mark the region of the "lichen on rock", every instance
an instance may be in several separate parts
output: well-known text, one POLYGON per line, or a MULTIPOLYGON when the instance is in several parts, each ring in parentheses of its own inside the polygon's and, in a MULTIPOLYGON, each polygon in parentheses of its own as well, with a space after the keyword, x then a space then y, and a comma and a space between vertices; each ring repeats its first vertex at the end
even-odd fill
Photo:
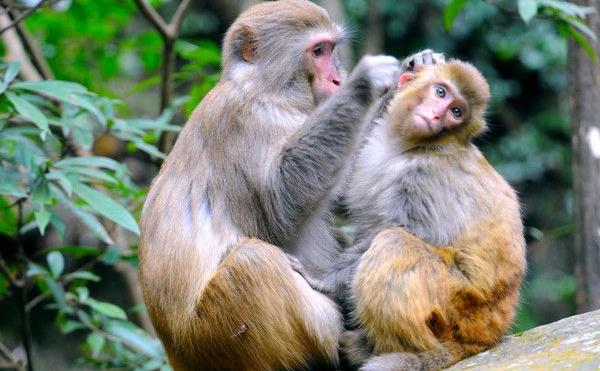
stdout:
POLYGON ((574 316, 520 333, 505 337, 497 346, 487 351, 466 359, 453 366, 448 370, 474 370, 478 369, 493 370, 551 370, 555 369, 570 370, 600 370, 600 310, 574 316))

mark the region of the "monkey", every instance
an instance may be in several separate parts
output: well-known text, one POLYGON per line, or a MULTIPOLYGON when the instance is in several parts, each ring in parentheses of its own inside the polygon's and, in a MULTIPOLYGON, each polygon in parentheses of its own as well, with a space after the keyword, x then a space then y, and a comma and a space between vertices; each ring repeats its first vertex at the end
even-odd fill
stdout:
POLYGON ((350 156, 355 150, 365 117, 373 104, 395 86, 401 70, 399 60, 389 56, 364 56, 347 78, 336 52, 336 45, 344 39, 343 29, 332 22, 325 10, 306 0, 284 0, 257 4, 240 15, 226 32, 222 48, 222 74, 220 80, 195 109, 150 187, 141 215, 140 281, 149 315, 174 370, 285 370, 324 366, 334 367, 338 362, 338 345, 342 327, 341 314, 335 302, 310 286, 298 267, 317 280, 329 271, 341 248, 332 222, 331 199, 350 156))
POLYGON ((398 82, 398 90, 357 156, 347 195, 352 223, 356 228, 355 242, 339 258, 334 268, 335 298, 350 312, 347 328, 341 338, 342 352, 350 365, 361 370, 429 370, 447 367, 466 357, 480 352, 496 344, 512 323, 526 266, 524 238, 520 207, 515 190, 492 168, 472 140, 486 129, 485 113, 490 96, 489 85, 480 72, 470 63, 453 60, 445 64, 423 66, 401 75, 398 82))

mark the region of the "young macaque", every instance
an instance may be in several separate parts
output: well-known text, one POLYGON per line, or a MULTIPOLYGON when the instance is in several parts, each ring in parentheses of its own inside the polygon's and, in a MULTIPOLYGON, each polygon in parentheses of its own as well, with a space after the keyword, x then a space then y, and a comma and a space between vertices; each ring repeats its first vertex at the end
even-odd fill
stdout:
POLYGON ((363 370, 387 370, 440 369, 496 344, 512 322, 526 265, 522 222, 517 197, 510 185, 492 168, 471 140, 486 128, 484 114, 490 96, 488 83, 477 69, 470 64, 455 60, 442 65, 418 67, 416 73, 405 73, 400 76, 398 91, 390 104, 389 111, 377 124, 358 156, 348 193, 351 214, 357 229, 355 244, 345 252, 338 264, 336 297, 351 309, 351 329, 342 336, 343 350, 349 363, 363 370))

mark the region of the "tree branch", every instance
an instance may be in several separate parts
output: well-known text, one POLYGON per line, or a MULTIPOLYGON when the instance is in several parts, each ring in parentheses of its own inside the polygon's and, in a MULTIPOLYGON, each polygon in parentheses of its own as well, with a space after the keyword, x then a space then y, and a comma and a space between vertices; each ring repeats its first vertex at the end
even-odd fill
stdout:
MULTIPOLYGON (((10 29, 1 35, 6 51, 5 59, 8 61, 17 61, 21 63, 21 69, 20 74, 25 80, 32 81, 41 80, 41 76, 33 64, 26 52, 22 41, 15 29, 10 29)), ((2 12, 0 15, 0 27, 5 27, 11 23, 10 15, 6 12, 2 12)), ((4 9, 1 5, 0 9, 4 9)))
POLYGON ((49 0, 41 0, 39 3, 27 9, 17 17, 13 19, 11 23, 0 28, 0 34, 4 33, 4 32, 20 23, 22 21, 34 11, 46 3, 49 0))
POLYGON ((169 25, 171 29, 171 34, 173 38, 177 37, 185 14, 191 4, 191 0, 183 0, 179 5, 175 12, 169 25))
POLYGON ((18 288, 22 286, 22 282, 14 277, 10 271, 6 262, 2 256, 0 254, 0 273, 8 280, 11 285, 18 288))
POLYGON ((135 2, 142 13, 153 25, 161 34, 165 39, 169 37, 168 32, 168 25, 160 15, 149 3, 144 0, 135 0, 135 2))
MULTIPOLYGON (((46 80, 53 79, 55 78, 38 44, 23 24, 19 23, 15 25, 15 27, 26 49, 28 50, 31 61, 39 72, 42 78, 46 80)), ((17 10, 14 10, 9 12, 14 20, 21 13, 17 10)))
POLYGON ((32 338, 31 323, 29 313, 26 309, 27 299, 28 282, 26 270, 26 264, 27 264, 25 248, 21 233, 24 218, 23 213, 23 202, 17 203, 17 227, 16 240, 18 252, 18 257, 21 261, 21 275, 20 279, 23 284, 19 287, 20 291, 20 307, 22 318, 22 338, 25 348, 27 363, 27 371, 33 371, 32 338))
MULTIPOLYGON (((170 102, 171 98, 171 84, 173 69, 175 62, 174 44, 179 34, 179 31, 185 15, 191 4, 191 0, 182 0, 168 24, 151 5, 144 0, 135 0, 135 2, 142 13, 154 26, 162 36, 164 44, 163 49, 160 88, 160 112, 163 112, 170 102)), ((159 140, 159 148, 166 153, 172 147, 174 140, 174 134, 168 132, 164 132, 159 140)))

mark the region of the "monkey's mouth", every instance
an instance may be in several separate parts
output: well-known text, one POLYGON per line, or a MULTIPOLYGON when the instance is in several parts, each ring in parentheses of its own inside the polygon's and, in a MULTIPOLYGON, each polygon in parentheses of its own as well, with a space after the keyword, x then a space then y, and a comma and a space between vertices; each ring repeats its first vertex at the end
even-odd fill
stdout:
POLYGON ((426 130, 430 133, 436 135, 439 131, 437 125, 433 125, 435 124, 429 119, 425 116, 419 113, 415 113, 415 123, 414 123, 421 131, 425 131, 426 130))

